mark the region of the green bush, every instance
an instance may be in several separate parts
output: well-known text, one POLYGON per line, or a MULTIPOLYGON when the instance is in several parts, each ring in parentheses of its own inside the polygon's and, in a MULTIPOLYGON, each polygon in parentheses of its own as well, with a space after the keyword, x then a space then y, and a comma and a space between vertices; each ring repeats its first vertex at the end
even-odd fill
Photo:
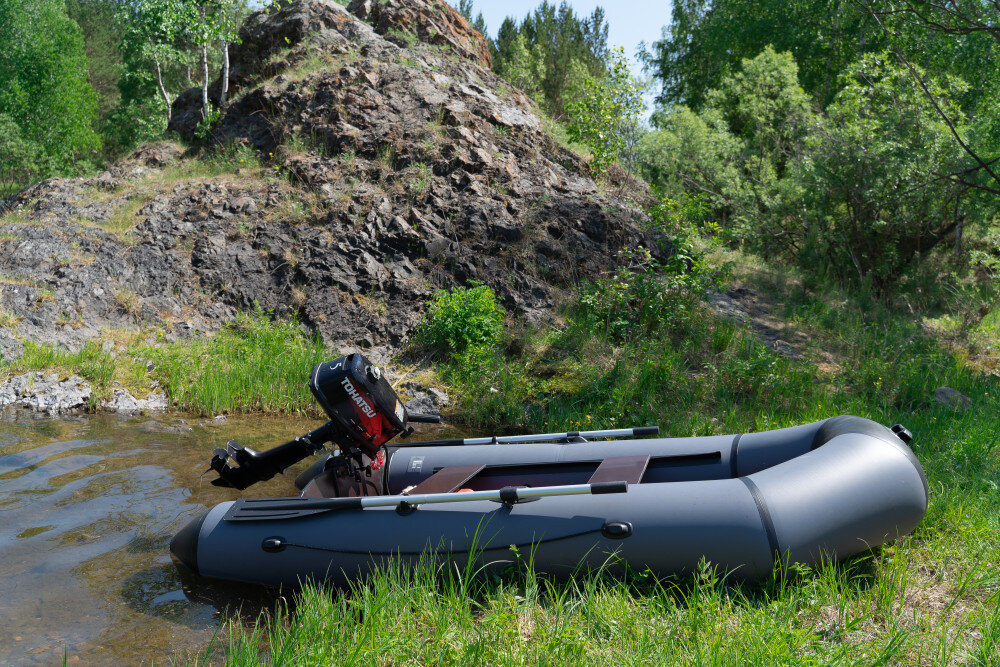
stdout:
POLYGON ((439 352, 459 353, 471 346, 475 347, 493 344, 500 338, 503 330, 503 310, 497 301, 492 288, 474 280, 471 287, 456 287, 449 290, 437 290, 417 331, 416 340, 426 347, 439 352))
POLYGON ((711 231, 715 226, 704 220, 697 200, 663 198, 649 209, 651 227, 657 232, 664 251, 657 260, 646 248, 624 251, 614 272, 585 284, 580 289, 579 301, 574 313, 575 324, 586 332, 603 334, 605 338, 615 341, 633 340, 651 333, 668 332, 673 336, 689 333, 700 324, 701 301, 708 290, 717 284, 722 272, 708 265, 703 253, 695 247, 696 225, 711 231))

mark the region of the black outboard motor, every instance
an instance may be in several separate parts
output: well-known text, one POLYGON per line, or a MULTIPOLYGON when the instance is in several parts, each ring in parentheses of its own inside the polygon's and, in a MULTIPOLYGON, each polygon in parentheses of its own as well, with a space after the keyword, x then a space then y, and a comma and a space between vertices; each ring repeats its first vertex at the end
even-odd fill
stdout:
POLYGON ((360 354, 352 354, 328 363, 317 364, 313 369, 309 383, 310 390, 331 420, 340 425, 343 435, 370 457, 376 455, 383 444, 406 430, 408 417, 407 411, 378 367, 360 354))
POLYGON ((362 466, 362 454, 374 461, 384 462, 383 445, 398 435, 405 437, 412 431, 407 422, 438 422, 437 416, 409 414, 379 368, 358 352, 341 358, 314 366, 309 381, 310 390, 331 420, 319 428, 265 452, 257 452, 230 440, 225 449, 215 449, 210 465, 220 476, 211 482, 218 486, 246 489, 254 483, 272 478, 292 465, 321 450, 328 441, 341 449, 342 454, 354 459, 362 466))

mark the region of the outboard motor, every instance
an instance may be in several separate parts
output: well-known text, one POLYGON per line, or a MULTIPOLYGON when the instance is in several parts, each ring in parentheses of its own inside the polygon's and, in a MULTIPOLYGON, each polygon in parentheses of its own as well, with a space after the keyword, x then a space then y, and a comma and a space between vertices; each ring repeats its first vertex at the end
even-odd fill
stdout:
POLYGON ((225 449, 215 450, 209 467, 220 475, 212 483, 218 486, 246 489, 254 483, 272 478, 294 464, 322 450, 326 442, 331 442, 359 469, 378 469, 385 463, 383 445, 398 435, 405 437, 413 432, 408 421, 433 423, 441 420, 437 416, 409 414, 379 368, 358 352, 341 358, 314 366, 310 376, 309 389, 331 420, 321 427, 265 452, 257 452, 230 440, 225 449))
POLYGON ((315 365, 309 383, 310 390, 329 417, 341 427, 340 432, 366 454, 373 458, 378 454, 382 445, 407 429, 407 411, 379 368, 361 354, 352 354, 334 361, 315 365))

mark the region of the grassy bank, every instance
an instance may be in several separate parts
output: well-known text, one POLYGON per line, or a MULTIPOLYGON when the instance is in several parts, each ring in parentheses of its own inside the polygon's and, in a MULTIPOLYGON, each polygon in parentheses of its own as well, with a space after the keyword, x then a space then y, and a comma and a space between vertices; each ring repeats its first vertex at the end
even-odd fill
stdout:
POLYGON ((770 429, 846 413, 907 425, 918 437, 913 446, 928 474, 932 496, 926 519, 913 535, 844 563, 777 573, 761 587, 730 586, 707 567, 691 576, 657 582, 641 576, 626 580, 595 576, 558 584, 521 571, 502 578, 469 578, 428 566, 415 574, 389 570, 344 592, 312 587, 296 598, 296 608, 259 619, 251 629, 234 623, 225 651, 231 664, 363 664, 442 663, 449 664, 706 663, 797 664, 836 663, 995 664, 1000 658, 1000 496, 997 485, 1000 420, 997 378, 982 371, 989 358, 973 358, 936 339, 928 322, 862 296, 852 297, 832 289, 806 292, 792 274, 771 271, 747 258, 731 254, 733 283, 759 298, 756 319, 781 320, 788 343, 775 352, 761 344, 753 323, 735 324, 712 313, 697 296, 706 284, 675 284, 669 274, 644 271, 641 263, 584 289, 559 326, 540 331, 514 328, 500 333, 493 345, 473 345, 443 353, 436 371, 459 398, 458 416, 480 427, 542 429, 660 424, 666 435, 677 436, 770 429), (932 400, 933 389, 946 384, 971 397, 970 408, 957 412, 932 400))
POLYGON ((305 382, 313 365, 327 359, 329 354, 319 340, 306 335, 295 321, 274 320, 263 310, 251 313, 242 313, 211 336, 200 335, 169 341, 159 331, 109 331, 96 341, 88 342, 78 351, 26 342, 24 354, 15 362, 0 366, 0 377, 36 370, 66 376, 76 373, 93 384, 95 406, 111 395, 116 386, 124 387, 141 399, 156 389, 164 390, 174 408, 200 414, 218 414, 224 412, 310 412, 316 409, 305 382))

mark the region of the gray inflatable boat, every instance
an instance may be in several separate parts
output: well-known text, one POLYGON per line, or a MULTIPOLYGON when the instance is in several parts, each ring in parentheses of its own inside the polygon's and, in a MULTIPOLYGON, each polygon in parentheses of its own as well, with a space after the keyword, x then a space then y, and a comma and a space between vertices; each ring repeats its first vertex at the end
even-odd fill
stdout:
POLYGON ((470 557, 490 569, 511 561, 511 547, 531 556, 536 571, 562 577, 590 569, 651 571, 660 576, 689 572, 704 558, 735 580, 756 580, 771 574, 776 562, 815 565, 823 559, 843 559, 911 532, 925 515, 928 497, 925 473, 907 444, 911 434, 898 424, 891 429, 860 417, 840 416, 811 424, 758 433, 678 439, 636 438, 656 428, 385 445, 419 415, 406 415, 392 395, 378 393, 388 385, 360 354, 314 368, 310 386, 332 418, 328 425, 268 452, 257 453, 234 444, 217 451, 211 466, 221 475, 214 483, 241 488, 274 475, 331 439, 338 449, 301 476, 302 495, 290 498, 241 500, 218 504, 181 530, 171 542, 172 554, 187 567, 207 577, 293 587, 308 578, 343 583, 363 576, 388 560, 414 565, 427 553, 464 567, 470 557), (365 447, 351 440, 351 414, 386 419, 377 438, 368 426, 365 447), (332 368, 333 379, 324 383, 324 367, 332 368))

